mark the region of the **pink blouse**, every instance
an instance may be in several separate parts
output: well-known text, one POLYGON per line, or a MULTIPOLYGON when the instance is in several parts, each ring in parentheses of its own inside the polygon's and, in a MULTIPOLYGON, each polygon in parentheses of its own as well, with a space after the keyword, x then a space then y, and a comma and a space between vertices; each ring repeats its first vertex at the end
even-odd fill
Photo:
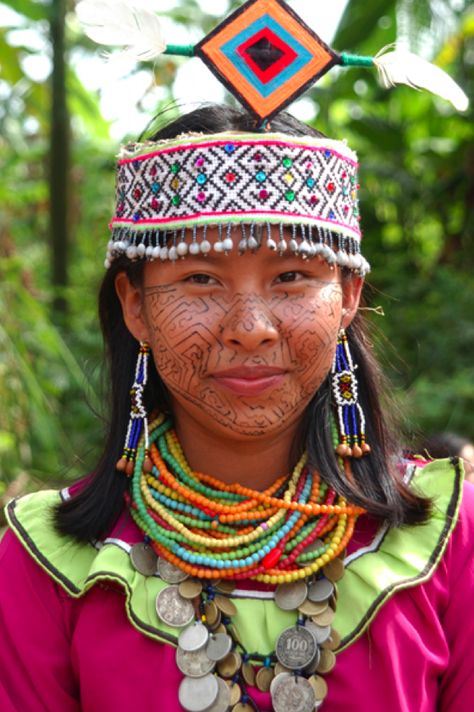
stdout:
MULTIPOLYGON (((73 599, 40 568, 12 533, 7 532, 0 548, 0 712, 174 712, 181 711, 177 691, 181 676, 175 664, 173 648, 150 639, 135 629, 127 619, 123 593, 114 586, 97 585, 80 599, 73 599)), ((329 693, 322 709, 327 712, 468 712, 474 708, 474 614, 470 611, 474 597, 474 488, 467 485, 458 523, 436 572, 428 582, 396 593, 384 604, 365 634, 338 655, 336 667, 327 677, 329 693)), ((271 711, 270 696, 256 691, 252 695, 264 712, 271 711)), ((367 521, 362 523, 352 545, 356 548, 362 546, 368 535, 367 521)), ((137 533, 121 530, 120 536, 133 542, 137 533)))

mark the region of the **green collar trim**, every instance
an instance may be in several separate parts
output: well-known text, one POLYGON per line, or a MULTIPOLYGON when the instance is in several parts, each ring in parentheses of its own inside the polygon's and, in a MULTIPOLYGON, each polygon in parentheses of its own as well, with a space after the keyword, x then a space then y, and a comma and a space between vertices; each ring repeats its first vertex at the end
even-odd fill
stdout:
POLYGON ((128 553, 114 544, 97 545, 80 543, 72 538, 59 535, 54 528, 53 511, 62 499, 58 491, 42 491, 11 501, 6 510, 7 519, 13 531, 34 559, 68 594, 77 599, 84 595, 96 584, 118 586, 125 594, 125 605, 128 619, 137 630, 160 641, 177 644, 176 631, 160 622, 154 610, 154 602, 159 592, 167 585, 157 577, 143 577, 132 567, 128 553))
MULTIPOLYGON (((445 461, 433 462, 415 473, 413 487, 434 500, 433 517, 423 526, 379 531, 372 544, 348 557, 345 576, 339 583, 339 602, 334 626, 342 638, 341 651, 362 635, 381 607, 396 591, 417 585, 429 579, 439 564, 457 520, 462 492, 462 472, 457 463, 445 461)), ((127 543, 113 540, 96 545, 80 543, 69 537, 60 536, 54 528, 53 511, 61 500, 57 491, 43 491, 12 501, 7 508, 7 519, 13 531, 37 563, 72 597, 80 598, 96 584, 117 586, 125 595, 125 608, 130 623, 143 634, 165 643, 176 645, 178 631, 165 625, 158 619, 155 608, 156 595, 167 585, 157 577, 144 577, 131 566, 127 543)), ((278 610, 272 600, 261 600, 250 593, 248 598, 234 598, 238 611, 233 621, 246 650, 266 655, 273 651, 274 642, 283 629, 295 623, 295 613, 278 610)))
POLYGON ((434 573, 443 555, 458 518, 462 495, 463 474, 457 460, 437 460, 416 471, 413 480, 413 489, 433 500, 432 518, 424 525, 394 529, 383 528, 375 538, 373 543, 348 558, 344 577, 339 583, 339 601, 351 600, 350 606, 338 605, 334 625, 342 639, 340 650, 347 647, 363 634, 383 604, 397 591, 418 585, 428 580, 434 573))

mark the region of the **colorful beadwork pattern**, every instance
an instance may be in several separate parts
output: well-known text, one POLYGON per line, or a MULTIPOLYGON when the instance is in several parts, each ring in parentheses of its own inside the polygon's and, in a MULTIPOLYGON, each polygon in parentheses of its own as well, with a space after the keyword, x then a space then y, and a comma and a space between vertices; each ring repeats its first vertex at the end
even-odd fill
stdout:
POLYGON ((246 3, 204 38, 195 48, 195 52, 226 87, 254 114, 262 120, 270 118, 294 100, 333 66, 341 62, 340 57, 329 48, 302 20, 296 13, 281 0, 252 0, 246 3))
POLYGON ((141 342, 135 372, 134 382, 130 391, 131 401, 130 415, 122 458, 117 465, 118 470, 128 472, 129 476, 133 471, 133 464, 136 458, 138 444, 143 434, 145 443, 145 448, 148 452, 148 428, 147 413, 143 402, 144 394, 144 390, 147 384, 148 376, 148 361, 150 353, 150 346, 145 342, 141 342))
MULTIPOLYGON (((357 157, 344 143, 327 139, 288 136, 280 134, 230 134, 192 135, 158 143, 134 144, 124 148, 119 160, 117 180, 117 209, 111 224, 113 238, 109 246, 108 261, 125 252, 131 257, 163 257, 163 240, 171 238, 169 233, 214 225, 227 231, 227 241, 231 240, 230 232, 235 225, 248 226, 252 233, 256 226, 280 225, 301 228, 301 240, 305 245, 318 243, 351 259, 350 268, 366 272, 368 266, 361 256, 358 199, 357 157), (306 230, 308 239, 303 239, 306 230)), ((175 257, 184 256, 184 249, 177 244, 175 257)), ((225 246, 222 240, 224 251, 232 248, 232 241, 225 246)), ((251 249, 258 245, 250 243, 251 249)))
POLYGON ((349 504, 321 481, 319 474, 306 468, 306 455, 302 456, 290 476, 280 478, 263 493, 237 484, 225 485, 211 476, 191 471, 170 422, 161 417, 150 426, 151 458, 150 467, 144 468, 146 454, 143 448, 139 449, 132 482, 132 515, 140 528, 150 537, 152 546, 158 554, 189 574, 204 579, 226 578, 259 580, 265 583, 289 583, 313 575, 344 549, 352 533, 356 518, 363 510, 349 504), (306 555, 305 549, 320 537, 325 540, 324 553, 320 557, 313 551, 306 555))
POLYGON ((366 443, 365 418, 362 408, 358 401, 358 384, 355 372, 356 366, 353 362, 346 333, 342 328, 337 343, 332 370, 332 386, 337 415, 340 443, 335 452, 342 457, 361 457, 370 451, 370 446, 366 443))

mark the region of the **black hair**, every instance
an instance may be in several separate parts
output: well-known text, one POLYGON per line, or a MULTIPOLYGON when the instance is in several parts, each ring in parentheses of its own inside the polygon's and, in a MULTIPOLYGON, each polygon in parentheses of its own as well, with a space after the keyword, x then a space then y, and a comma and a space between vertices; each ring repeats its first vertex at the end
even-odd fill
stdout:
MULTIPOLYGON (((429 515, 430 502, 414 493, 404 484, 397 467, 399 451, 395 430, 386 415, 394 411, 384 387, 381 372, 372 353, 364 318, 358 313, 347 331, 354 361, 358 364, 359 397, 366 416, 367 439, 372 449, 370 455, 354 460, 352 480, 341 472, 334 451, 331 432, 332 400, 329 375, 306 409, 295 448, 295 456, 307 448, 310 465, 323 474, 325 481, 339 493, 355 504, 362 506, 374 517, 393 526, 424 522, 429 515)), ((125 272, 133 284, 140 285, 143 272, 143 262, 132 262, 123 256, 114 261, 104 277, 99 294, 99 313, 111 383, 108 432, 103 453, 96 467, 74 496, 59 505, 55 513, 56 529, 79 540, 99 539, 111 529, 123 509, 123 499, 130 482, 124 474, 116 471, 116 464, 121 455, 129 414, 129 394, 138 352, 138 344, 125 325, 119 300, 115 290, 115 277, 121 272, 125 272)), ((171 138, 186 132, 218 133, 231 130, 240 131, 256 130, 255 121, 245 110, 214 105, 207 105, 181 117, 157 131, 151 131, 145 138, 152 140, 171 138)), ((145 402, 148 412, 157 408, 162 412, 171 413, 170 402, 164 385, 151 359, 145 402)), ((270 129, 292 135, 323 136, 285 112, 272 120, 270 129)))

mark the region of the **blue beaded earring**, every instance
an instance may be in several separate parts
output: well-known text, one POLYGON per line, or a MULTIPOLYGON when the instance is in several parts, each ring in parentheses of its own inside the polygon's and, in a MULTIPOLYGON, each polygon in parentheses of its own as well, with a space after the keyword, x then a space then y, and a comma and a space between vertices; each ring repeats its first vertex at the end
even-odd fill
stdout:
POLYGON ((349 342, 345 330, 341 329, 339 333, 332 369, 332 388, 336 406, 338 431, 340 441, 336 448, 336 453, 343 458, 352 457, 359 458, 370 452, 370 446, 366 443, 365 426, 365 417, 361 406, 358 401, 358 384, 355 372, 357 367, 353 362, 349 346, 349 342))
POLYGON ((150 352, 150 348, 148 342, 140 342, 139 352, 135 372, 134 382, 130 390, 131 402, 130 416, 128 424, 123 453, 116 466, 117 470, 124 472, 129 477, 133 476, 134 467, 137 454, 138 444, 142 435, 144 436, 146 459, 149 459, 149 441, 147 413, 143 402, 144 390, 147 383, 148 375, 148 360, 150 352))

